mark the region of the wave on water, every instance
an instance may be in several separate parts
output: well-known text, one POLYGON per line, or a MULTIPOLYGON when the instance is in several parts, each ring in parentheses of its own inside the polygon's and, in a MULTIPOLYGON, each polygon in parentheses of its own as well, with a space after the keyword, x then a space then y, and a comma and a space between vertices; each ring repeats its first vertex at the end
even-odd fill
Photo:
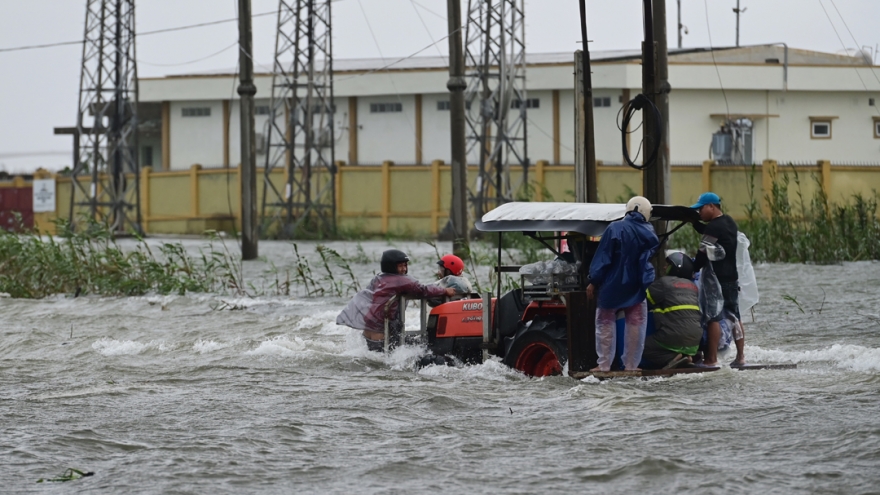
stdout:
POLYGON ((880 349, 848 344, 834 344, 829 347, 815 350, 798 351, 766 350, 759 347, 750 346, 746 349, 748 361, 755 362, 827 363, 831 363, 834 367, 849 371, 862 372, 875 372, 880 371, 880 349))
POLYGON ((206 354, 214 352, 220 350, 224 349, 230 346, 232 344, 225 344, 210 340, 207 341, 199 339, 193 344, 192 348, 195 353, 200 354, 206 354))
POLYGON ((130 340, 124 340, 122 341, 105 337, 98 340, 92 344, 92 348, 104 356, 137 355, 149 350, 156 350, 162 352, 170 350, 174 347, 163 340, 153 340, 145 344, 130 340))

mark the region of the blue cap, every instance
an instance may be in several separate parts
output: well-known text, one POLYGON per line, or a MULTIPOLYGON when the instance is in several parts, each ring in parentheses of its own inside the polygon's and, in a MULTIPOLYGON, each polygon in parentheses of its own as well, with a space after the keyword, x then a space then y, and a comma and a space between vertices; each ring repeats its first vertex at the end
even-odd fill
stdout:
POLYGON ((713 204, 720 205, 721 203, 720 197, 716 194, 712 192, 705 192, 699 196, 697 203, 690 207, 695 209, 709 204, 713 204))

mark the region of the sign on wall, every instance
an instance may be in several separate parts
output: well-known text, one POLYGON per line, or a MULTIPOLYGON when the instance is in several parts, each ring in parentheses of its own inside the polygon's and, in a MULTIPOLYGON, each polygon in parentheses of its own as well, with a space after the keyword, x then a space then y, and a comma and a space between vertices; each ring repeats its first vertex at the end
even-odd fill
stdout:
POLYGON ((35 179, 33 182, 33 210, 35 213, 42 212, 55 212, 56 208, 56 202, 55 179, 35 179))

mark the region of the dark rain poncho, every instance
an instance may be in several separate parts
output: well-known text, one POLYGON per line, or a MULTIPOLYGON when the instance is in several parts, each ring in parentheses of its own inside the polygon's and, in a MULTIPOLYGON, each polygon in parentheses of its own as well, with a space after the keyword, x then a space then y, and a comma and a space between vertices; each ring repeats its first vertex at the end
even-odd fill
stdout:
POLYGON ((445 289, 437 285, 422 285, 412 276, 381 273, 373 278, 367 288, 358 292, 337 317, 336 323, 357 329, 383 333, 385 319, 396 320, 398 316, 399 306, 399 296, 418 299, 445 295, 445 289))
POLYGON ((645 291, 655 279, 655 271, 650 260, 660 244, 652 226, 638 211, 626 215, 623 219, 611 223, 604 232, 590 267, 590 281, 598 290, 598 304, 599 308, 616 309, 627 308, 645 299, 645 291))

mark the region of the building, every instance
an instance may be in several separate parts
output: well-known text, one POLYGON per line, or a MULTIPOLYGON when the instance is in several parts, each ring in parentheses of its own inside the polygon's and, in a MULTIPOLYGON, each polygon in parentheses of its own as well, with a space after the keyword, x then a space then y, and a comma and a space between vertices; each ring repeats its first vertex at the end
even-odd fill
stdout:
MULTIPOLYGON (((711 158, 738 163, 758 163, 771 157, 782 163, 829 159, 837 163, 878 163, 880 154, 880 67, 870 66, 863 58, 766 45, 740 48, 671 50, 669 57, 670 103, 670 151, 672 164, 695 164, 711 158), (723 125, 733 123, 736 132, 719 133, 723 125), (738 152, 730 157, 731 142, 739 144, 738 152)), ((393 61, 373 59, 334 60, 335 159, 350 164, 428 164, 437 159, 450 163, 447 61, 442 57, 413 57, 387 67, 393 61)), ((140 163, 156 170, 185 170, 196 163, 205 168, 237 166, 240 153, 238 79, 231 71, 140 79, 140 163)), ((552 164, 574 163, 574 126, 573 53, 534 54, 527 57, 528 145, 530 163, 545 160, 552 164)), ((605 164, 622 164, 622 136, 617 123, 622 103, 639 93, 641 85, 640 53, 633 51, 592 52, 596 157, 605 164)), ((271 73, 258 71, 255 77, 258 167, 263 166, 271 91, 271 73)), ((636 154, 642 131, 630 135, 630 154, 636 154)))

